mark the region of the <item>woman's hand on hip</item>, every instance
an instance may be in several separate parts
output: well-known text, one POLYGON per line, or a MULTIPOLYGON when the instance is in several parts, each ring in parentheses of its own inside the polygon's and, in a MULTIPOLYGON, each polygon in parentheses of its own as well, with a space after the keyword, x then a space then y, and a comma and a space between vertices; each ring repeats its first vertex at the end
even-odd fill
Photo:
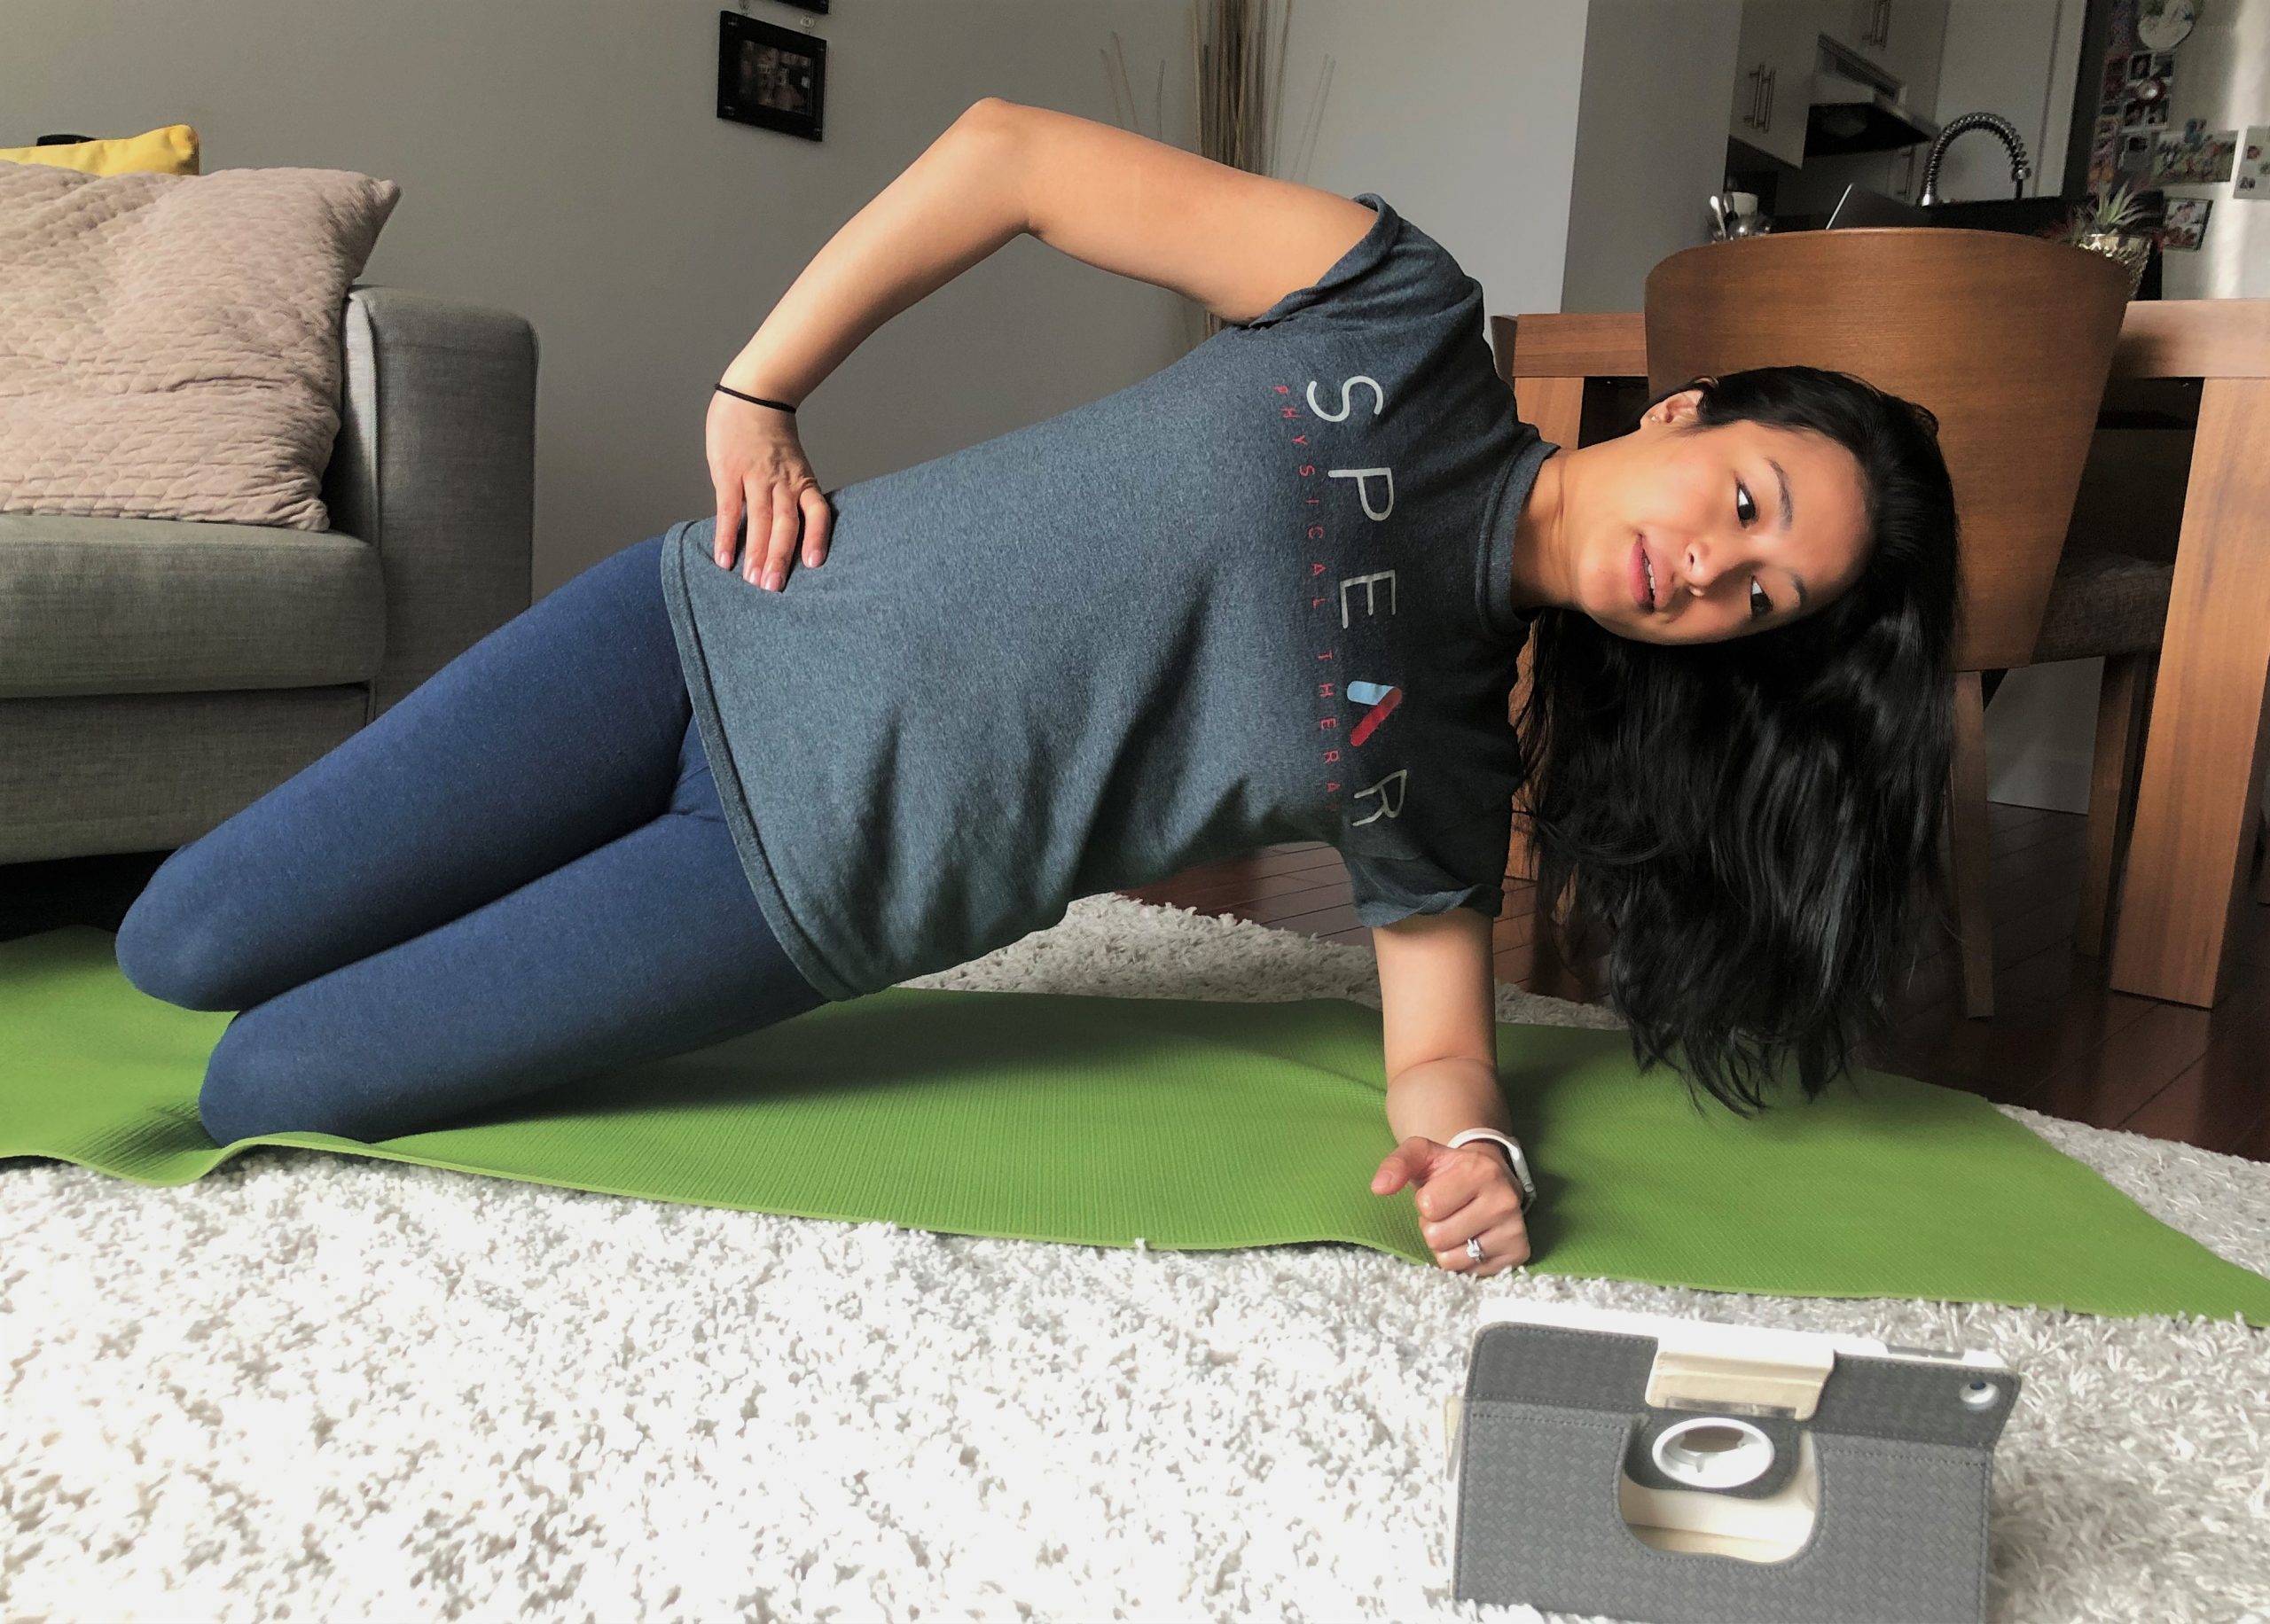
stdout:
POLYGON ((830 540, 833 511, 802 449, 793 416, 717 392, 712 394, 706 426, 707 456, 716 501, 716 557, 721 567, 735 567, 735 551, 744 551, 739 567, 748 582, 779 590, 784 584, 802 533, 802 562, 817 567, 826 559, 830 540), (741 549, 743 519, 747 517, 747 548, 741 549))
POLYGON ((1520 1205, 1522 1197, 1504 1153, 1489 1144, 1470 1144, 1455 1149, 1415 1135, 1404 1140, 1382 1162, 1370 1186, 1375 1195, 1390 1195, 1416 1181, 1413 1199, 1425 1240, 1443 1269, 1483 1276, 1494 1275, 1527 1261, 1531 1253, 1520 1205), (1466 1251, 1466 1241, 1479 1235, 1485 1255, 1478 1263, 1466 1251))

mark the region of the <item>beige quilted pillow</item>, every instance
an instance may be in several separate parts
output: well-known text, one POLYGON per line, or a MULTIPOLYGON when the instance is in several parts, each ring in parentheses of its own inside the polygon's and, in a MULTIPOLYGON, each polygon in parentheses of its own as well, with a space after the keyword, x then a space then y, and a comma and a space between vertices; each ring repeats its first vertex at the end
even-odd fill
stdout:
POLYGON ((201 176, 90 175, 60 167, 0 161, 0 511, 95 517, 160 518, 325 530, 330 522, 319 490, 340 423, 341 308, 401 193, 397 183, 348 171, 288 168, 223 169, 201 176))

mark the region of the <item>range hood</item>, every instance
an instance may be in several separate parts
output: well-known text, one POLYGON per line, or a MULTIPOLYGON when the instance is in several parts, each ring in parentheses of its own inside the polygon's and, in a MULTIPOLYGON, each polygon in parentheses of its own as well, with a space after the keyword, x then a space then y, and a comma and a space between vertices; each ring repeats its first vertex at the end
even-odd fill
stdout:
POLYGON ((1804 152, 1808 157, 1894 150, 1934 141, 1941 130, 1939 124, 1908 109, 1902 101, 1904 87, 1870 63, 1824 36, 1820 39, 1819 61, 1812 81, 1804 152))

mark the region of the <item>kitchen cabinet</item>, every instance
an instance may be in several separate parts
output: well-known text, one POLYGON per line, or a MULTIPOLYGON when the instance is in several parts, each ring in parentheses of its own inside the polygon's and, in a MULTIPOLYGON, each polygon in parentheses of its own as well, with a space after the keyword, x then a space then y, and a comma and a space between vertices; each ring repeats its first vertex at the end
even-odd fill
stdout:
POLYGON ((1748 0, 1743 7, 1729 132, 1736 139, 1792 167, 1802 166, 1819 35, 1832 3, 1840 13, 1848 0, 1748 0))
POLYGON ((1923 118, 1935 118, 1951 0, 1745 0, 1728 131, 1734 138, 1794 168, 1803 165, 1812 75, 1818 65, 1820 38, 1826 35, 1901 84, 1903 105, 1923 118))
POLYGON ((1821 31, 1883 69, 1904 85, 1903 105, 1926 117, 1933 115, 1951 0, 1830 0, 1821 24, 1821 31))

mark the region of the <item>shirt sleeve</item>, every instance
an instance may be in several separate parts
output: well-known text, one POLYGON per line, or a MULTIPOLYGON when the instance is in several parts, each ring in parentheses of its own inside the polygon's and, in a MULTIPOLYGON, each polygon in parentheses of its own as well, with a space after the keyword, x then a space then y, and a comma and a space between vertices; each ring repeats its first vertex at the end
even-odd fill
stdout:
POLYGON ((1353 326, 1432 316, 1460 309, 1470 299, 1479 311, 1482 289, 1444 247, 1398 214, 1379 193, 1363 192, 1350 199, 1372 207, 1375 215, 1366 233, 1314 283, 1287 293, 1261 314, 1236 326, 1258 329, 1288 322, 1353 326))
POLYGON ((1506 844, 1499 844, 1495 868, 1456 871, 1433 853, 1402 858, 1342 848, 1342 859, 1350 884, 1351 899, 1360 924, 1376 928, 1417 914, 1438 914, 1463 905, 1493 920, 1502 912, 1506 844))

